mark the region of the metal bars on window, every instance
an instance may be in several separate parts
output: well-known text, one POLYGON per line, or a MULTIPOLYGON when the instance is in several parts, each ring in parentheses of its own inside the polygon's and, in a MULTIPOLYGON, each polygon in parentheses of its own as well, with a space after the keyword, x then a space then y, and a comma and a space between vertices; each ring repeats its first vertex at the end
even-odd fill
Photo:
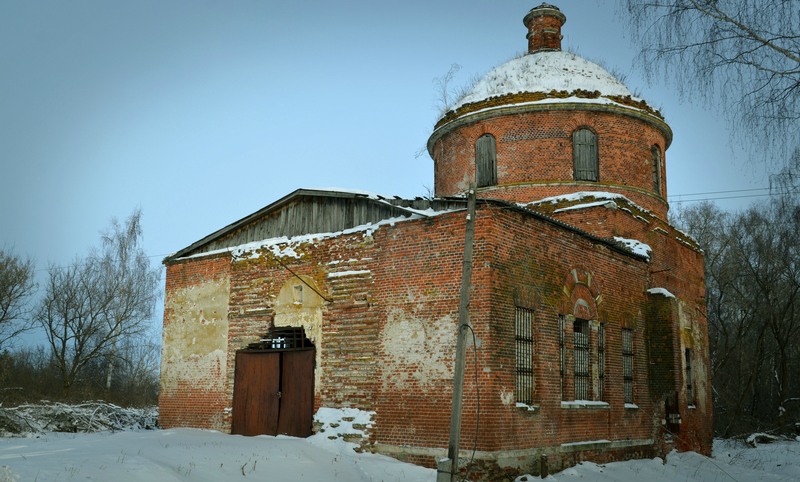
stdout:
POLYGON ((575 400, 590 400, 591 376, 590 361, 589 324, 587 320, 576 319, 573 324, 574 332, 574 396, 575 400))
POLYGON ((533 352, 534 348, 533 339, 533 310, 531 309, 516 307, 515 318, 515 338, 516 378, 515 393, 516 401, 520 403, 533 404, 534 381, 533 372, 533 352))
POLYGON ((622 356, 623 372, 624 402, 627 403, 634 403, 633 390, 633 363, 634 359, 633 344, 633 329, 622 328, 622 356))
POLYGON ((598 329, 597 347, 598 353, 598 378, 597 395, 596 400, 604 400, 605 362, 605 325, 601 323, 598 329))
POLYGON ((559 315, 559 343, 560 365, 560 374, 561 392, 562 400, 566 400, 565 387, 565 333, 564 335, 565 327, 565 319, 563 315, 559 315))
POLYGON ((249 344, 247 349, 254 350, 275 350, 298 349, 313 347, 313 344, 306 337, 304 328, 300 327, 272 327, 269 331, 259 342, 249 344))

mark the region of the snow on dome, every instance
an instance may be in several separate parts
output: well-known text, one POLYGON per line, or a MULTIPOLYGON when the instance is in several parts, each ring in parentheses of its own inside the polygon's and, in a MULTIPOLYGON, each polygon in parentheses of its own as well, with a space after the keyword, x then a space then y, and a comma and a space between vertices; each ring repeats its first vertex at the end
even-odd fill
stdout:
POLYGON ((558 51, 539 51, 512 60, 494 69, 484 77, 463 97, 452 106, 453 111, 466 104, 480 101, 491 97, 522 92, 541 92, 548 93, 554 90, 572 92, 576 90, 596 91, 605 96, 633 96, 625 85, 600 66, 570 52, 558 51))

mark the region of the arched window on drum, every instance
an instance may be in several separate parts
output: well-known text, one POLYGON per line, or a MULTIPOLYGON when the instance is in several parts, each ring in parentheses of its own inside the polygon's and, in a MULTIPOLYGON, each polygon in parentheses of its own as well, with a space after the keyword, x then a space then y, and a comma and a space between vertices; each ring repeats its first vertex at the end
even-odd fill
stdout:
POLYGON ((573 149, 574 179, 578 181, 593 181, 595 182, 599 180, 599 171, 597 141, 597 136, 593 131, 587 128, 581 128, 573 132, 573 149))
POLYGON ((496 150, 496 142, 494 136, 490 134, 484 134, 476 141, 476 183, 477 187, 483 187, 497 185, 496 150))

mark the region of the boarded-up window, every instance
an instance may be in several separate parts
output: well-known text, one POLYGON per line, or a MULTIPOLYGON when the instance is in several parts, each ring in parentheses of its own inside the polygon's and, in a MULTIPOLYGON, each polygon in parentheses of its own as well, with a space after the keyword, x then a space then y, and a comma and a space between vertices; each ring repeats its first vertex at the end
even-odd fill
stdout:
POLYGON ((653 184, 655 194, 660 194, 661 190, 661 155, 660 150, 658 146, 654 146, 651 150, 652 156, 652 166, 653 184))
POLYGON ((633 363, 634 359, 633 344, 633 329, 622 328, 622 351, 623 373, 624 401, 626 403, 634 403, 633 390, 633 363))
POLYGON ((587 320, 576 319, 573 325, 574 331, 574 396, 575 400, 590 400, 591 380, 590 362, 589 323, 587 320))
POLYGON ((490 134, 484 134, 476 141, 476 183, 478 187, 492 186, 497 184, 496 156, 496 142, 494 137, 490 134))
POLYGON ((599 176, 597 142, 597 136, 591 130, 583 128, 576 130, 573 134, 573 152, 574 174, 575 180, 594 181, 598 181, 599 176))
POLYGON ((533 310, 519 307, 517 306, 515 316, 515 343, 516 365, 516 401, 520 403, 529 404, 533 404, 533 384, 534 380, 533 375, 533 310))

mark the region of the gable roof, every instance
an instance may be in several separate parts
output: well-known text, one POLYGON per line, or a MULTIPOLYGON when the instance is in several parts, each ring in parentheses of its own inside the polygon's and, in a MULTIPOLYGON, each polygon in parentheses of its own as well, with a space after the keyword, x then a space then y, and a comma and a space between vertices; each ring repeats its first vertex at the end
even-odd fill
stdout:
MULTIPOLYGON (((467 209, 467 199, 458 197, 425 199, 417 198, 410 200, 397 197, 387 197, 368 192, 331 189, 299 189, 253 213, 220 229, 165 258, 165 264, 182 258, 238 246, 267 239, 325 233, 338 233, 361 226, 376 225, 385 220, 418 217, 430 217, 449 211, 467 209)), ((492 205, 522 213, 544 222, 558 226, 621 253, 645 260, 650 258, 616 240, 599 237, 588 232, 525 206, 494 199, 478 199, 478 205, 492 205)))
POLYGON ((430 199, 417 198, 409 200, 396 197, 387 197, 372 193, 331 189, 298 189, 255 212, 218 230, 165 258, 166 263, 185 257, 275 237, 290 237, 317 233, 336 232, 393 218, 408 218, 415 216, 429 217, 439 212, 467 207, 465 198, 430 199))

